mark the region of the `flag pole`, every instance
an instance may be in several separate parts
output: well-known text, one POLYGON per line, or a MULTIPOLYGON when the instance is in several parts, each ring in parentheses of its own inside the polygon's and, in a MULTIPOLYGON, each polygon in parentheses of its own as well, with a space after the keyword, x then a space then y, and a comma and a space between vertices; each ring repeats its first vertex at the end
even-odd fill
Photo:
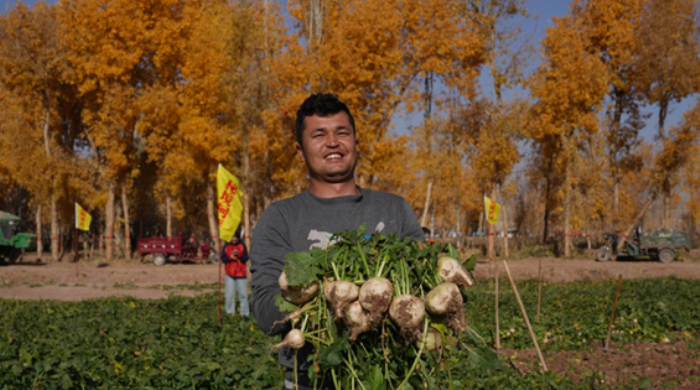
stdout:
MULTIPOLYGON (((218 322, 219 326, 222 326, 222 296, 221 298, 222 292, 221 293, 222 266, 221 255, 217 252, 218 273, 218 322)), ((219 246, 221 246, 221 241, 219 241, 219 246)), ((216 240, 219 240, 218 236, 216 240)))

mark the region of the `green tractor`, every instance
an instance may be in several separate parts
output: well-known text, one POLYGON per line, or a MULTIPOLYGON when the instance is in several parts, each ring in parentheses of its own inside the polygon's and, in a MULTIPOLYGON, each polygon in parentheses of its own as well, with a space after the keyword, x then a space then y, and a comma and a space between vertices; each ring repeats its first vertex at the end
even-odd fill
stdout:
POLYGON ((683 249, 689 252, 691 245, 689 236, 686 232, 678 230, 659 230, 643 231, 640 224, 635 230, 632 236, 625 240, 622 250, 618 252, 617 248, 620 237, 619 233, 609 233, 605 235, 607 241, 606 244, 599 248, 596 253, 596 260, 601 261, 606 261, 619 257, 630 257, 636 259, 657 259, 664 263, 670 263, 674 261, 677 252, 683 249))
POLYGON ((19 222, 20 218, 12 214, 0 210, 0 265, 5 265, 14 263, 19 259, 24 251, 30 250, 35 250, 37 242, 35 234, 25 233, 17 233, 16 229, 19 222))

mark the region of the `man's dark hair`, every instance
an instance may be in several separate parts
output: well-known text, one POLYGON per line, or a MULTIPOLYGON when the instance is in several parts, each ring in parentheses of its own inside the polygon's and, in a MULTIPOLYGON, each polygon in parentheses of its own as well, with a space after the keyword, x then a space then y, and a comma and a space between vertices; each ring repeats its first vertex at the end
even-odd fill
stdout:
POLYGON ((354 119, 347 106, 342 102, 333 94, 320 94, 313 94, 306 99, 300 107, 297 113, 295 124, 296 138, 298 143, 302 146, 302 134, 304 127, 304 118, 310 116, 316 115, 320 117, 327 117, 344 111, 348 116, 353 132, 356 132, 354 119))

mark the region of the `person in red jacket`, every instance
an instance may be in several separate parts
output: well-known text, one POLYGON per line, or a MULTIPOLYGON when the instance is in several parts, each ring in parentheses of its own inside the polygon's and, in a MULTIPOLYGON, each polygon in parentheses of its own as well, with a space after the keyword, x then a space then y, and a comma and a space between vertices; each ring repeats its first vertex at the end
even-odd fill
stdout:
POLYGON ((247 318, 250 313, 248 298, 248 284, 250 276, 248 265, 248 256, 246 248, 235 233, 230 242, 225 245, 222 252, 222 261, 225 265, 225 270, 226 274, 225 281, 225 309, 227 314, 231 315, 235 314, 236 302, 236 294, 238 294, 240 315, 247 318))

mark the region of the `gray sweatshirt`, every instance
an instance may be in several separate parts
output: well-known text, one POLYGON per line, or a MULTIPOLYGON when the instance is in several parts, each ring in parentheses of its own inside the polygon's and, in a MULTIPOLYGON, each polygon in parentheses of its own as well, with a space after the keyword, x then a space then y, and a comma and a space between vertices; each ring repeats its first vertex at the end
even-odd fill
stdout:
MULTIPOLYGON (((291 198, 273 203, 264 211, 253 232, 251 245, 252 301, 253 314, 262 330, 269 335, 284 334, 290 329, 288 324, 274 324, 285 316, 275 306, 275 297, 280 294, 278 279, 284 267, 284 256, 291 252, 307 251, 314 247, 326 248, 332 234, 342 230, 355 230, 364 222, 368 233, 377 232, 384 234, 395 233, 401 238, 410 237, 424 241, 424 234, 413 211, 404 199, 392 194, 360 188, 361 195, 347 196, 325 199, 319 198, 307 191, 301 193, 291 198)), ((280 365, 292 368, 294 352, 284 347, 279 354, 280 365)), ((307 368, 306 357, 312 350, 308 343, 298 354, 298 361, 302 370, 307 368)))

